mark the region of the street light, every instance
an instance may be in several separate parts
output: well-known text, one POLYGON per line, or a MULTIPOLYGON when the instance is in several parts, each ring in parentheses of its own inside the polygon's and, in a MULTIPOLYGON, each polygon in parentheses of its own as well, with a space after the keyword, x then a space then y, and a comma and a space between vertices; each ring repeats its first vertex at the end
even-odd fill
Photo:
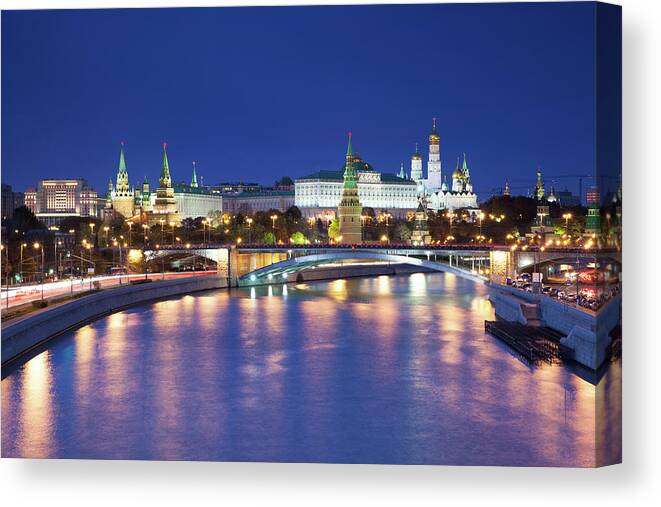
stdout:
POLYGON ((571 218, 572 218, 572 214, 570 213, 566 213, 561 216, 565 219, 565 230, 567 233, 568 229, 568 223, 571 218))
POLYGON ((147 245, 146 244, 149 238, 149 225, 147 224, 143 224, 142 226, 144 233, 144 240, 143 245, 147 245))
POLYGON ((23 243, 21 244, 20 253, 20 272, 21 284, 23 281, 23 249, 27 247, 28 246, 27 243, 23 243))
POLYGON ((274 214, 270 216, 270 217, 272 221, 272 226, 273 232, 275 229, 275 221, 277 220, 278 216, 275 214, 274 214))
POLYGON ((161 225, 161 245, 164 241, 164 225, 165 221, 164 219, 160 219, 159 221, 161 225))
POLYGON ((44 281, 43 277, 44 267, 44 250, 38 242, 33 243, 33 248, 36 250, 41 250, 41 272, 40 276, 41 280, 41 299, 43 302, 44 296, 44 281))
POLYGON ((174 246, 175 242, 175 223, 174 221, 170 221, 169 224, 172 229, 172 243, 174 246))
POLYGON ((108 235, 110 228, 109 226, 104 226, 103 229, 105 233, 105 239, 106 247, 109 246, 109 242, 108 235))
POLYGON ((203 229, 203 245, 206 244, 206 228, 207 220, 205 219, 204 218, 201 222, 203 229))
POLYGON ((95 223, 91 222, 90 221, 89 226, 91 230, 91 234, 92 244, 94 244, 95 243, 94 232, 95 223))
POLYGON ((249 233, 249 239, 248 243, 251 244, 251 226, 253 222, 253 218, 249 217, 245 219, 248 225, 249 233))
POLYGON ((485 216, 483 212, 481 212, 478 214, 479 224, 480 237, 482 237, 482 224, 484 217, 485 216))

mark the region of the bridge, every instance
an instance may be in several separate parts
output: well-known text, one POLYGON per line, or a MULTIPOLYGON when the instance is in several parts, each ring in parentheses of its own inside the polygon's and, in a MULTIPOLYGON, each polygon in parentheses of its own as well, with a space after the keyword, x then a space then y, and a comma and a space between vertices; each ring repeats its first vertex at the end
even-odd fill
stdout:
POLYGON ((545 263, 565 260, 569 262, 581 258, 593 259, 597 256, 608 255, 617 258, 618 252, 561 247, 554 248, 526 247, 522 249, 513 249, 507 245, 445 244, 414 246, 402 244, 350 245, 319 244, 305 245, 237 245, 215 244, 187 245, 165 245, 151 249, 144 249, 146 262, 157 262, 169 258, 195 257, 215 264, 219 274, 227 277, 231 286, 246 286, 296 281, 298 273, 326 266, 397 264, 411 265, 429 271, 448 272, 475 280, 504 284, 507 278, 545 263))

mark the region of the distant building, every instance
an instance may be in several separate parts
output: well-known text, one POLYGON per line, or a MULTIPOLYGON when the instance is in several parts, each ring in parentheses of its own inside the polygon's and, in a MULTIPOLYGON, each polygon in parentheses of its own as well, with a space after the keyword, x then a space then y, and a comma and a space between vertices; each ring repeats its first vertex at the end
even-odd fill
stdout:
POLYGON ((415 246, 425 245, 431 243, 431 236, 429 231, 428 222, 427 206, 423 204, 423 201, 421 200, 415 213, 413 229, 411 236, 411 244, 415 246))
POLYGON ((599 204, 600 200, 600 195, 598 187, 593 187, 588 190, 586 198, 588 207, 585 228, 585 234, 590 236, 595 235, 599 235, 601 232, 601 220, 599 204))
POLYGON ((536 173, 537 179, 534 192, 534 197, 539 201, 544 199, 545 192, 544 185, 542 179, 542 173, 540 168, 538 166, 536 173))
POLYGON ((508 180, 506 178, 505 185, 502 195, 505 196, 511 196, 509 184, 508 180))
POLYGON ((207 217, 213 212, 223 210, 223 199, 222 195, 212 193, 208 188, 179 183, 174 185, 174 198, 177 211, 182 219, 188 218, 207 217))
POLYGON ((580 206, 581 202, 580 196, 572 194, 572 192, 565 188, 565 190, 556 192, 556 196, 561 206, 565 207, 580 206))
POLYGON ((268 211, 272 209, 283 212, 295 205, 295 195, 293 191, 264 191, 260 192, 252 191, 247 192, 222 194, 222 208, 223 212, 234 214, 240 213, 245 214, 252 214, 259 211, 268 211))
POLYGON ((173 184, 165 145, 164 143, 159 185, 154 193, 151 189, 146 176, 141 185, 130 186, 123 145, 120 149, 120 156, 115 188, 109 183, 108 192, 109 198, 106 203, 104 217, 110 218, 113 213, 118 214, 127 219, 140 222, 147 222, 153 224, 174 222, 178 224, 184 219, 189 218, 206 217, 212 212, 222 210, 222 197, 219 193, 215 193, 208 187, 198 185, 197 165, 194 161, 190 184, 182 183, 173 184))
MULTIPOLYGON (((435 118, 428 138, 429 142, 429 149, 427 167, 427 178, 423 178, 423 161, 416 142, 416 149, 411 158, 411 169, 410 178, 417 184, 417 197, 421 197, 426 200, 428 208, 433 210, 466 208, 477 209, 477 196, 473 189, 470 173, 466 160, 466 154, 463 155, 463 164, 459 167, 459 158, 457 162, 457 166, 451 176, 452 181, 450 187, 442 174, 440 155, 440 135, 437 131, 435 118)), ((418 206, 416 201, 414 208, 418 206)))
POLYGON ((211 185, 209 188, 212 193, 220 194, 233 193, 256 192, 260 192, 264 190, 262 186, 256 183, 232 182, 222 182, 215 185, 211 185))
POLYGON ((2 184, 0 193, 2 202, 2 220, 13 218, 14 210, 17 208, 24 205, 25 195, 21 192, 14 192, 11 185, 6 184, 2 184))
POLYGON ((56 180, 40 180, 36 190, 30 189, 25 192, 25 203, 35 214, 38 219, 47 225, 56 225, 64 219, 70 217, 98 217, 98 211, 97 192, 89 186, 88 182, 84 179, 56 180))

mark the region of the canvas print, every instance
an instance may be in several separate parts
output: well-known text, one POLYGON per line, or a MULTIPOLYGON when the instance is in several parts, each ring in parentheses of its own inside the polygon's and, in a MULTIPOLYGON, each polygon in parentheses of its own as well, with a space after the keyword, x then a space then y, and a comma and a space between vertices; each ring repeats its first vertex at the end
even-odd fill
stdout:
POLYGON ((621 86, 621 7, 584 2, 215 8, 2 11, 2 384, 1 441, 3 458, 37 458, 456 465, 595 467, 621 462, 622 269, 621 86))

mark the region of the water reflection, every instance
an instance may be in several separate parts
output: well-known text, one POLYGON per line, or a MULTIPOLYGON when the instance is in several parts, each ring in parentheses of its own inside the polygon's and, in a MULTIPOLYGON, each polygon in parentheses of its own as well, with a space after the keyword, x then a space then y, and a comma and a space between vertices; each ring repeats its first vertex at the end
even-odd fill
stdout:
POLYGON ((501 343, 484 334, 484 320, 494 318, 484 287, 450 274, 418 274, 410 276, 352 279, 213 292, 177 298, 115 314, 53 342, 51 347, 8 375, 2 382, 2 451, 4 456, 360 462, 589 466, 619 457, 619 364, 613 365, 596 388, 560 365, 529 369, 501 343), (595 443, 595 424, 607 437, 595 443))
POLYGON ((23 368, 21 378, 21 396, 20 418, 19 422, 20 430, 16 443, 19 449, 19 455, 25 457, 49 457, 53 456, 52 402, 50 388, 51 381, 50 360, 49 352, 45 351, 28 361, 23 368))

